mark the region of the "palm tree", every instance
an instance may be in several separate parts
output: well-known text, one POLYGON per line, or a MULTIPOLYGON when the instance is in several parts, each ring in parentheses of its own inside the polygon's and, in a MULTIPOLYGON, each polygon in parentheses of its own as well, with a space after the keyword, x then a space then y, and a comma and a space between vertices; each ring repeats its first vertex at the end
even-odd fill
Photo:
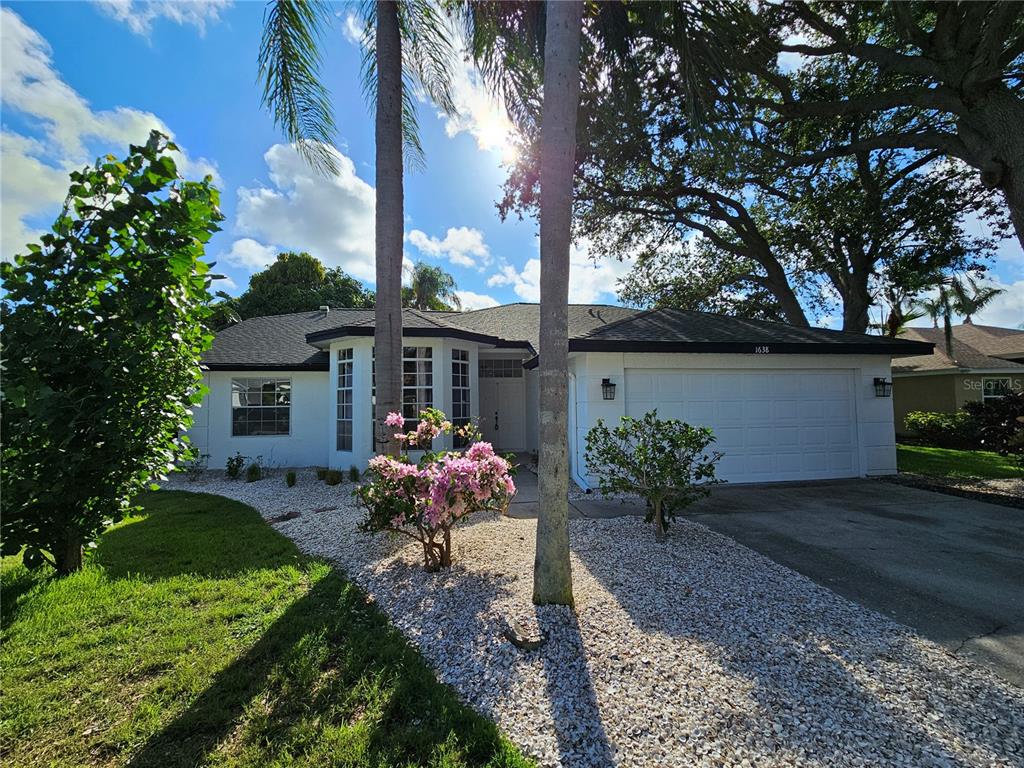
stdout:
POLYGON ((937 296, 927 297, 915 301, 915 305, 921 313, 921 317, 927 316, 933 321, 933 328, 938 328, 938 322, 943 313, 943 302, 941 297, 937 296))
POLYGON ((546 4, 544 59, 544 84, 540 139, 540 252, 541 256, 540 299, 540 419, 539 502, 533 598, 535 604, 573 605, 568 533, 568 414, 568 298, 573 187, 580 80, 580 46, 583 4, 577 0, 562 0, 546 4))
POLYGON ((403 288, 403 305, 422 310, 461 310, 461 301, 457 293, 455 280, 451 275, 439 267, 417 262, 411 271, 409 287, 403 288))
MULTIPOLYGON (((418 136, 414 95, 404 82, 406 78, 420 87, 437 106, 448 112, 454 112, 450 86, 455 57, 447 23, 430 0, 380 0, 362 3, 365 24, 363 74, 364 91, 375 108, 376 170, 376 231, 375 235, 376 299, 375 307, 376 409, 378 444, 388 453, 397 455, 399 447, 383 423, 388 412, 401 410, 401 366, 402 344, 401 289, 404 212, 403 158, 411 164, 422 164, 422 149, 418 136)), ((338 156, 333 147, 335 124, 329 94, 320 77, 322 33, 332 25, 333 11, 323 0, 275 0, 266 11, 258 68, 264 85, 262 101, 271 110, 275 121, 311 166, 327 174, 337 174, 338 156)))
POLYGON ((954 298, 954 310, 959 314, 964 315, 964 323, 969 325, 972 321, 972 315, 979 312, 997 296, 1004 292, 1004 289, 979 284, 976 278, 966 274, 963 278, 959 278, 952 281, 951 288, 954 298))

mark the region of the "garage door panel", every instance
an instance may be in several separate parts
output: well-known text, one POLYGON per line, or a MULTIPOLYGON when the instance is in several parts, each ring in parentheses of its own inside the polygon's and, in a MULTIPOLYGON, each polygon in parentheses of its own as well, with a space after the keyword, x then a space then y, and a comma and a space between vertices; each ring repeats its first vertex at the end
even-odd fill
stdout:
POLYGON ((677 418, 694 425, 711 427, 717 437, 713 448, 724 453, 717 472, 720 478, 734 482, 813 479, 858 475, 857 446, 852 371, 716 371, 686 372, 670 370, 625 370, 625 408, 628 415, 638 417, 655 407, 662 418, 677 418))

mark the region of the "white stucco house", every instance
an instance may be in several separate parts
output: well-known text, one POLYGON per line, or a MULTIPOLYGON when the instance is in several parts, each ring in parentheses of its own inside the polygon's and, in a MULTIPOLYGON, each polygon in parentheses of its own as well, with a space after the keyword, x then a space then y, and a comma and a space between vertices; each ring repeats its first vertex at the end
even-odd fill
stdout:
MULTIPOLYGON (((723 455, 718 475, 733 483, 839 478, 894 473, 896 468, 890 365, 893 355, 929 354, 932 344, 667 309, 640 311, 619 306, 574 305, 570 306, 569 440, 572 475, 584 488, 593 485, 583 460, 586 433, 599 418, 609 423, 656 408, 660 416, 712 427, 723 455)), ((189 438, 216 468, 237 452, 275 466, 364 467, 374 452, 372 421, 373 310, 333 309, 249 319, 221 331, 203 360, 208 394, 199 408, 189 438)), ((503 453, 538 449, 538 304, 514 304, 462 313, 404 310, 403 415, 412 420, 424 406, 440 407, 454 421, 477 420, 485 438, 503 453)))

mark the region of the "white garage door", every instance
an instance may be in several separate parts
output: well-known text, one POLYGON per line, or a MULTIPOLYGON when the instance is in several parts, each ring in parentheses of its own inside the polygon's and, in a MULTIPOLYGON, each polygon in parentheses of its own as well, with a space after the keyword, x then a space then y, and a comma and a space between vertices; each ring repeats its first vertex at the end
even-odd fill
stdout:
POLYGON ((715 448, 725 454, 718 466, 718 476, 732 483, 837 478, 859 475, 852 371, 697 371, 627 369, 625 373, 626 415, 638 417, 655 408, 660 418, 676 418, 696 426, 711 426, 716 436, 715 448))

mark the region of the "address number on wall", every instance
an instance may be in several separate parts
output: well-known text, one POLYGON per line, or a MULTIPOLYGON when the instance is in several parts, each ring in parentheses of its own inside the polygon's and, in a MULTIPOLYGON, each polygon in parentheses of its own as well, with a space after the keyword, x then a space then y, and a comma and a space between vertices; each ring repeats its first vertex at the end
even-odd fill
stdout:
POLYGON ((760 346, 754 346, 754 354, 770 354, 770 349, 768 345, 762 345, 760 346))

